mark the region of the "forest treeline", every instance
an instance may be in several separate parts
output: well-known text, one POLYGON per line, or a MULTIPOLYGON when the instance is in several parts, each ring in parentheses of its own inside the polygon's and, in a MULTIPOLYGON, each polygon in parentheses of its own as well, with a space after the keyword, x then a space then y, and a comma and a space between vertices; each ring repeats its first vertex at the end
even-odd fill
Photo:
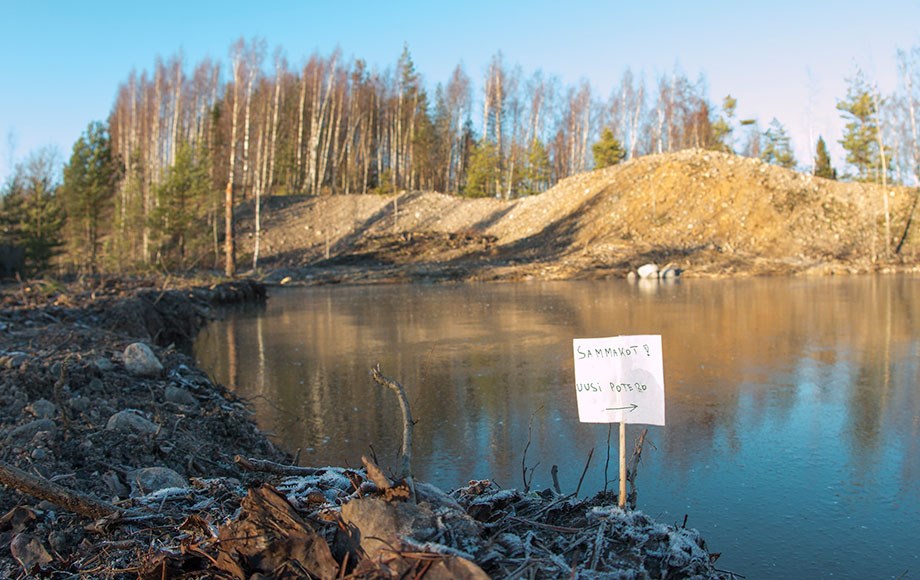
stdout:
MULTIPOLYGON (((191 65, 180 55, 156 62, 152 71, 132 71, 118 89, 108 120, 91 123, 77 141, 61 173, 53 149, 33 151, 2 186, 1 245, 23 248, 29 271, 39 271, 53 264, 70 271, 128 271, 140 268, 175 269, 222 267, 229 276, 236 270, 234 208, 243 201, 254 204, 257 237, 260 231, 262 199, 273 194, 339 195, 428 190, 473 197, 488 196, 508 199, 542 192, 564 177, 638 156, 698 147, 757 157, 788 168, 799 167, 786 128, 775 118, 764 128, 757 120, 736 118, 737 101, 729 95, 714 106, 709 100, 704 76, 692 81, 679 70, 650 81, 627 70, 608 96, 597 95, 587 80, 568 86, 538 70, 528 75, 496 53, 478 84, 458 65, 446 82, 427 87, 406 47, 393 67, 380 72, 338 50, 326 56, 314 54, 301 66, 292 66, 279 48, 269 55, 264 40, 238 40, 230 49, 229 68, 210 58, 191 65)), ((858 71, 837 107, 848 122, 841 144, 847 153, 847 177, 868 181, 914 183, 920 158, 916 119, 919 52, 915 49, 898 54, 902 84, 894 94, 884 96, 858 71)), ((807 165, 818 177, 837 178, 821 136, 807 165)))

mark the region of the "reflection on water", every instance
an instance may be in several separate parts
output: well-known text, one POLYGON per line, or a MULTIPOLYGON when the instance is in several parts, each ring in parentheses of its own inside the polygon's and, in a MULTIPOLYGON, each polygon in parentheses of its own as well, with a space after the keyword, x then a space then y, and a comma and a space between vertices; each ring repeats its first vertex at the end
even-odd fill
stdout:
MULTIPOLYGON (((523 449, 530 439, 526 467, 535 467, 534 487, 551 486, 550 466, 558 465, 562 491, 574 491, 591 448, 596 451, 582 490, 592 494, 617 478, 616 448, 606 468, 608 427, 577 422, 571 338, 635 334, 662 334, 665 360, 667 426, 651 427, 638 478, 639 508, 664 522, 683 522, 700 529, 714 551, 724 554, 718 565, 750 577, 892 577, 920 569, 920 313, 920 279, 908 277, 861 277, 842 279, 697 281, 638 287, 622 282, 595 282, 290 289, 274 291, 266 306, 237 310, 203 332, 195 347, 200 363, 218 379, 253 401, 260 424, 292 450, 301 449, 302 464, 358 464, 371 445, 383 464, 395 467, 401 429, 396 399, 371 381, 368 370, 379 361, 383 372, 405 384, 417 422, 414 464, 417 477, 451 489, 473 478, 491 478, 506 487, 521 487, 523 449)), ((630 440, 641 429, 630 425, 630 440)))

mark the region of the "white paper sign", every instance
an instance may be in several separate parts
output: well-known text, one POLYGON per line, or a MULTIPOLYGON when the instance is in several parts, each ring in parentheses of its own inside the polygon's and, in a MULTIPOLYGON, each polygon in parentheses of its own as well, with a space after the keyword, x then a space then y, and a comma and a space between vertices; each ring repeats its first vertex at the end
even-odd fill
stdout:
POLYGON ((614 422, 665 425, 665 406, 661 335, 639 335, 573 340, 576 393, 580 421, 588 423, 610 423, 614 422))

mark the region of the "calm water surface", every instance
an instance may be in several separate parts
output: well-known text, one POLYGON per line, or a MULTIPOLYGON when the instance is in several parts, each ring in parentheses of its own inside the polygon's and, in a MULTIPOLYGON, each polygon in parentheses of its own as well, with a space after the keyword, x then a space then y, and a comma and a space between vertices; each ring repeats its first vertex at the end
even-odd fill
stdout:
MULTIPOLYGON (((572 338, 661 333, 664 350, 667 426, 651 428, 638 476, 638 508, 665 523, 687 522, 704 534, 711 550, 723 554, 717 565, 752 578, 891 578, 920 576, 920 278, 906 276, 724 281, 685 280, 678 284, 640 287, 621 282, 575 282, 433 286, 338 287, 274 290, 266 305, 236 310, 204 331, 195 346, 200 365, 254 403, 260 424, 291 450, 302 449, 301 463, 358 465, 372 445, 382 464, 396 467, 401 426, 395 397, 371 382, 368 369, 379 362, 384 373, 406 385, 416 419, 415 475, 450 490, 474 478, 492 478, 502 486, 522 488, 523 449, 537 489, 551 486, 550 466, 557 465, 563 492, 574 491, 591 448, 595 450, 581 495, 604 488, 608 427, 578 422, 574 388, 572 338)), ((607 478, 617 488, 616 427, 607 478)), ((631 442, 642 426, 630 425, 628 435, 631 442)))

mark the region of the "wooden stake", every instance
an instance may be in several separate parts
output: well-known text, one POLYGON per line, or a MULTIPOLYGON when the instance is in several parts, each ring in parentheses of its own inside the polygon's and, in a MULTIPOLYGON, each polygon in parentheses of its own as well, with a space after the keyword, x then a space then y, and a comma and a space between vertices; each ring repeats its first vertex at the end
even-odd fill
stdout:
POLYGON ((624 509, 626 505, 627 485, 626 462, 626 426, 625 422, 620 422, 619 437, 619 487, 618 504, 621 509, 624 509))

